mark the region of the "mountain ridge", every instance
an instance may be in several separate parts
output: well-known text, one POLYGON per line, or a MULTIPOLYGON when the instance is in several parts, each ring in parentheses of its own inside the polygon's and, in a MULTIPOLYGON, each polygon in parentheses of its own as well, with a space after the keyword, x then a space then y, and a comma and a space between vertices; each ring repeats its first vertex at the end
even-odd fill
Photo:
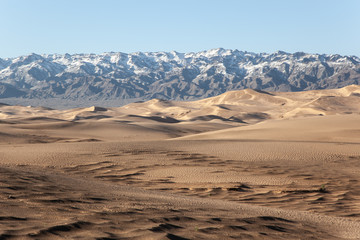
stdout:
POLYGON ((215 96, 228 91, 250 88, 268 91, 296 91, 339 88, 353 84, 360 84, 360 58, 355 56, 343 56, 336 54, 309 54, 301 52, 291 53, 280 51, 273 53, 257 53, 219 48, 195 53, 161 52, 143 52, 129 53, 114 52, 99 54, 32 54, 15 58, 0 59, 0 96, 1 102, 13 104, 27 103, 52 107, 71 107, 82 106, 87 103, 106 106, 120 106, 131 102, 149 100, 155 98, 177 100, 195 100, 215 96))

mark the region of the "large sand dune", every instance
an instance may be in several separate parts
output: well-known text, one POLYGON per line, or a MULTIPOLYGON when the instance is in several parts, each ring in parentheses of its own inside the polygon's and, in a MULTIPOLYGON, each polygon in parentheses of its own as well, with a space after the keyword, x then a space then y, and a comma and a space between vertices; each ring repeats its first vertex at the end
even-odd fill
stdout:
POLYGON ((94 107, 63 110, 34 107, 0 105, 0 239, 360 239, 360 86, 352 85, 341 89, 290 93, 265 92, 252 90, 233 91, 214 97, 192 102, 178 102, 159 100, 135 103, 119 108, 94 107))

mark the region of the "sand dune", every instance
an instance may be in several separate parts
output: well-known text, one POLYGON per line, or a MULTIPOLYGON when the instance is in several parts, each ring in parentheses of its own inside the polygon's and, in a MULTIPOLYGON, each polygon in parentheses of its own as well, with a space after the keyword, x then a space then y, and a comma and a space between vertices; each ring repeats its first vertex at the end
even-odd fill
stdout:
POLYGON ((339 115, 321 116, 281 120, 271 120, 248 126, 236 127, 228 129, 209 132, 191 135, 178 138, 184 140, 213 140, 211 139, 243 140, 294 141, 319 142, 355 143, 360 143, 360 114, 358 115, 339 115))
POLYGON ((341 89, 290 93, 267 92, 252 90, 233 91, 214 97, 192 102, 179 102, 154 99, 148 102, 134 103, 118 108, 93 107, 62 110, 34 107, 0 105, 0 232, 0 239, 360 239, 360 96, 360 86, 352 85, 341 89))
POLYGON ((218 96, 197 101, 189 102, 179 102, 155 99, 146 102, 134 103, 118 108, 105 108, 94 106, 87 108, 82 108, 66 110, 54 110, 46 108, 36 107, 9 106, 5 105, 1 106, 0 119, 6 119, 13 120, 20 119, 25 116, 29 118, 34 117, 38 118, 41 117, 56 118, 71 121, 93 119, 111 118, 116 119, 134 115, 138 116, 147 117, 155 121, 159 117, 165 119, 174 119, 178 121, 189 121, 198 119, 203 120, 213 120, 210 118, 205 119, 204 116, 216 116, 218 119, 238 122, 233 119, 243 120, 251 123, 268 119, 278 119, 311 116, 345 114, 360 114, 359 100, 360 94, 360 86, 355 85, 351 85, 340 89, 328 90, 316 90, 304 92, 267 92, 249 89, 237 91, 231 91, 218 96))

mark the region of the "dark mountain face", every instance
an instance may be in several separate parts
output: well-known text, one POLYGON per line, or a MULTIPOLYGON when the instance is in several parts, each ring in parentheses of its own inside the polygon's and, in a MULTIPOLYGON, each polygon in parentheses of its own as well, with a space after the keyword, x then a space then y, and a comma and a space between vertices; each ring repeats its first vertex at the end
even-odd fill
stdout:
POLYGON ((41 55, 33 54, 12 59, 0 59, 0 102, 33 103, 40 103, 49 106, 62 106, 62 102, 73 101, 69 106, 80 106, 88 102, 98 102, 104 105, 121 105, 129 102, 157 98, 177 100, 191 100, 213 96, 232 90, 237 90, 247 88, 259 89, 267 91, 298 91, 305 90, 339 88, 347 85, 360 83, 360 58, 353 56, 328 55, 308 54, 299 52, 291 54, 280 51, 272 54, 258 54, 234 50, 214 49, 208 51, 184 54, 175 52, 137 53, 128 54, 122 53, 87 54, 71 55, 41 55))

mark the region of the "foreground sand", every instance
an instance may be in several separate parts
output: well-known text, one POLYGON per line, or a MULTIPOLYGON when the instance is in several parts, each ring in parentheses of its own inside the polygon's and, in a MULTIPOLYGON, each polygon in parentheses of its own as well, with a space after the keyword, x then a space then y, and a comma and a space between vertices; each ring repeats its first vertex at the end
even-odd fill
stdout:
POLYGON ((96 107, 61 111, 48 109, 14 106, 0 106, 0 239, 360 239, 360 115, 359 86, 351 86, 339 90, 313 91, 294 94, 280 93, 266 93, 249 90, 228 93, 222 96, 190 103, 182 103, 154 100, 144 103, 137 103, 121 108, 105 109, 96 107))

